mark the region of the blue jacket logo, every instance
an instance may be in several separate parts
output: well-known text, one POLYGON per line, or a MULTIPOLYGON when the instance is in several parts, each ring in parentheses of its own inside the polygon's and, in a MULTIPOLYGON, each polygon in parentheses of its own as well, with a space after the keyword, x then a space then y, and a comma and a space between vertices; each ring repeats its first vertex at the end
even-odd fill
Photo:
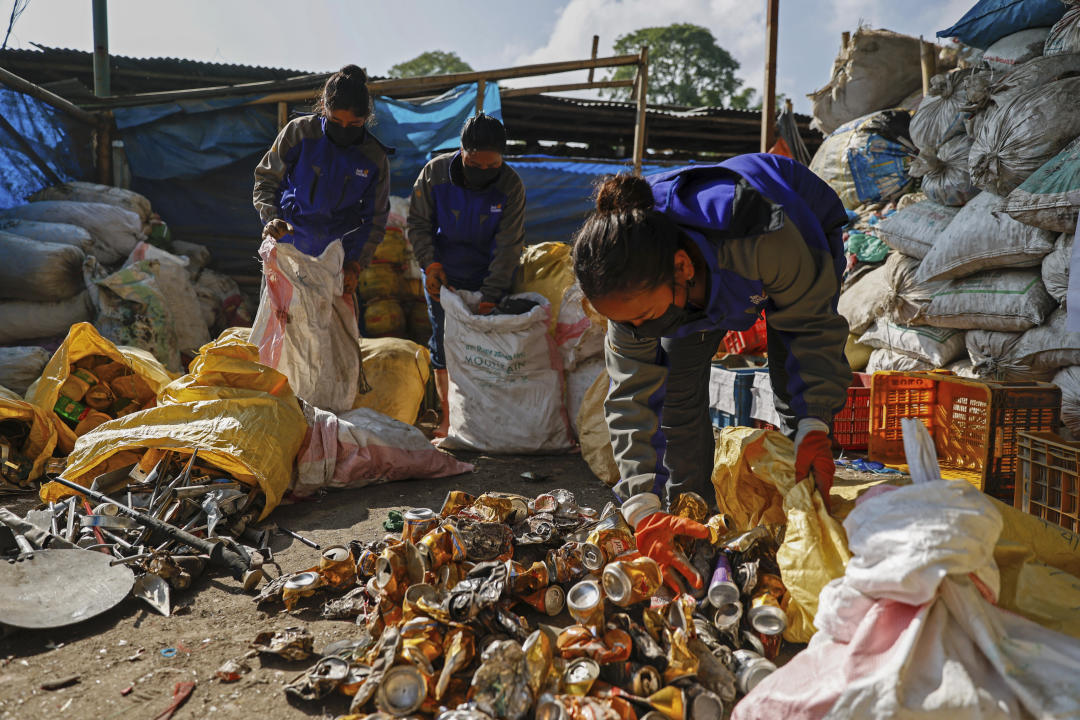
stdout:
POLYGON ((357 168, 355 171, 355 175, 365 178, 369 177, 369 169, 357 168))
POLYGON ((490 212, 493 213, 501 213, 502 211, 502 205, 500 204, 495 204, 497 205, 492 205, 490 208, 490 212))

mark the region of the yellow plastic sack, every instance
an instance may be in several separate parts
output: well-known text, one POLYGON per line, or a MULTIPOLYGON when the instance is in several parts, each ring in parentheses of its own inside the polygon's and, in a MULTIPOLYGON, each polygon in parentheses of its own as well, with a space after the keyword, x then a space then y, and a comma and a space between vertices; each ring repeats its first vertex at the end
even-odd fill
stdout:
POLYGON ((406 326, 405 314, 401 304, 395 299, 379 299, 367 302, 364 311, 364 326, 368 334, 376 337, 393 336, 399 336, 404 333, 406 326))
POLYGON ((28 437, 24 446, 15 450, 33 461, 33 465, 28 479, 34 481, 45 472, 45 466, 57 443, 57 431, 48 414, 36 406, 24 400, 13 392, 0 386, 0 421, 15 420, 27 423, 29 427, 28 437))
MULTIPOLYGON (((284 374, 258 363, 258 347, 234 338, 224 338, 203 347, 191 366, 191 372, 168 385, 159 395, 158 406, 108 422, 78 439, 61 477, 88 487, 99 474, 135 461, 145 449, 199 450, 199 456, 245 484, 262 488, 266 497, 262 518, 275 508, 290 485, 294 460, 308 428, 304 416, 284 374)), ((44 502, 59 500, 73 492, 56 483, 43 484, 40 494, 44 502)))
POLYGON ((526 247, 523 251, 511 293, 535 292, 544 296, 551 304, 551 316, 550 331, 554 333, 564 293, 575 281, 572 264, 570 244, 558 242, 546 242, 526 247))
POLYGON ((75 432, 53 412, 62 386, 67 381, 72 365, 85 357, 92 355, 101 355, 125 364, 136 374, 147 382, 156 395, 175 377, 149 352, 133 347, 117 346, 102 336, 92 324, 83 322, 73 325, 63 343, 56 351, 46 366, 41 376, 27 391, 26 400, 44 411, 57 430, 57 447, 61 453, 69 453, 76 443, 75 432))
POLYGON ((403 264, 407 259, 407 246, 403 232, 400 228, 387 227, 383 239, 375 249, 373 260, 378 263, 403 264))
POLYGON ((397 295, 401 290, 402 279, 399 272, 393 265, 383 263, 370 265, 359 273, 357 289, 362 299, 367 300, 397 295))
POLYGON ((427 348, 405 339, 397 338, 361 338, 360 345, 365 377, 371 389, 368 393, 357 393, 353 408, 370 408, 409 425, 415 423, 426 392, 426 387, 431 374, 430 354, 427 348))
POLYGON ((865 369, 869 361, 873 348, 867 345, 858 343, 859 334, 849 334, 844 350, 845 357, 849 363, 850 369, 854 372, 860 372, 865 369))
POLYGON ((619 481, 619 472, 614 457, 607 424, 604 406, 609 386, 609 377, 605 369, 596 379, 586 392, 576 418, 578 437, 582 455, 592 472, 610 488, 619 481))
POLYGON ((748 528, 763 523, 787 523, 785 538, 777 553, 777 562, 788 593, 788 627, 783 637, 790 642, 808 642, 814 633, 813 618, 816 613, 820 591, 828 582, 842 575, 851 556, 842 526, 828 514, 810 479, 797 483, 794 479, 794 447, 792 441, 779 432, 732 426, 721 431, 717 446, 712 478, 719 510, 733 516, 737 528, 748 528))

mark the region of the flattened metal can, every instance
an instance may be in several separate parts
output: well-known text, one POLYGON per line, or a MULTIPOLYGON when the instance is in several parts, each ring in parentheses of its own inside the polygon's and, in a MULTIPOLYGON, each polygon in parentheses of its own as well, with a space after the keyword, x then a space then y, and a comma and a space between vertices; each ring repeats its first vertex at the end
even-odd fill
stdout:
POLYGON ((319 573, 327 585, 336 589, 345 589, 353 585, 356 580, 356 564, 350 549, 342 544, 325 548, 321 553, 319 569, 319 573))
POLYGON ((582 548, 582 560, 586 569, 593 571, 601 570, 605 564, 636 547, 633 532, 620 513, 617 511, 599 521, 589 533, 582 548))
POLYGON ((562 686, 565 694, 580 696, 587 695, 599 676, 600 666, 595 660, 585 657, 580 657, 570 662, 564 672, 562 686))
POLYGON ((610 563, 605 567, 602 575, 603 587, 607 598, 617 605, 625 607, 647 600, 658 590, 663 581, 662 573, 658 564, 650 558, 642 556, 629 560, 618 560, 610 563))
POLYGON ((581 625, 591 628, 602 628, 604 624, 604 598, 603 591, 599 583, 594 580, 582 580, 573 586, 566 596, 567 606, 572 617, 581 625))
POLYGON ((386 671, 375 694, 375 706, 381 711, 397 717, 409 715, 418 710, 427 696, 427 681, 418 668, 412 665, 405 664, 395 666, 386 671))
POLYGON ((441 519, 430 508, 414 508, 404 512, 401 539, 416 543, 430 531, 439 525, 441 519))

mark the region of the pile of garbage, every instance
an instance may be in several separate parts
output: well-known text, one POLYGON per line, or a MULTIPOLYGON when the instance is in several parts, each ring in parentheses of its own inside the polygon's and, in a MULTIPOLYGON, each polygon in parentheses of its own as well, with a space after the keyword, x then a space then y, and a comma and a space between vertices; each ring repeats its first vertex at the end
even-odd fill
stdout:
MULTIPOLYGON (((180 370, 182 352, 193 353, 224 327, 250 324, 251 310, 234 280, 207 267, 211 255, 204 246, 173 239, 166 224, 153 212, 148 198, 129 190, 76 181, 45 188, 31 196, 28 204, 0 211, 0 344, 20 344, 21 350, 5 348, 6 359, 28 366, 41 360, 33 346, 50 343, 78 322, 93 322, 111 341, 151 351, 169 370, 180 370)), ((6 375, 0 383, 19 393, 26 390, 6 375)))
MULTIPOLYGON (((851 328, 847 354, 853 369, 913 371, 946 368, 966 377, 1005 381, 1049 380, 1063 388, 1062 414, 1072 434, 1080 434, 1080 333, 1067 333, 1065 304, 1080 194, 1080 124, 1074 111, 1080 87, 1080 45, 1066 40, 1077 35, 1077 3, 1023 3, 1046 12, 978 20, 1002 4, 983 1, 947 33, 986 51, 980 61, 933 77, 930 92, 911 117, 907 137, 892 149, 911 143, 915 150, 907 159, 909 182, 902 185, 899 171, 893 175, 893 188, 851 164, 847 174, 860 176, 848 183, 825 176, 842 195, 853 187, 881 189, 880 195, 850 208, 853 219, 847 237, 851 263, 839 305, 851 328), (1029 41, 1034 32, 1045 44, 1029 41)), ((836 164, 823 154, 835 137, 828 138, 814 163, 836 164)), ((896 110, 882 110, 874 116, 879 119, 896 110)))
POLYGON ((360 273, 357 289, 363 303, 361 333, 367 337, 398 337, 407 338, 424 345, 432 333, 422 289, 421 272, 407 237, 408 198, 391 197, 385 236, 376 249, 371 264, 360 273))
MULTIPOLYGON (((730 516, 708 516, 705 500, 691 493, 679 497, 673 513, 708 525, 708 539, 679 538, 675 550, 701 577, 701 589, 695 590, 635 550, 634 535, 619 509, 610 504, 600 512, 578 506, 572 493, 561 489, 530 497, 489 491, 477 497, 451 490, 439 512, 417 507, 384 523, 390 532, 381 540, 322 548, 318 564, 306 571, 283 575, 263 587, 255 602, 297 612, 319 606, 324 619, 355 620, 360 634, 326 647, 317 662, 285 688, 289 696, 310 701, 338 693, 351 697, 351 718, 373 710, 396 717, 425 713, 447 720, 497 718, 715 718, 775 669, 786 624, 787 595, 775 561, 784 526, 733 527, 730 516)), ((312 636, 301 627, 256 636, 253 649, 298 661, 312 657, 312 636)), ((222 681, 238 680, 246 668, 243 656, 229 662, 217 672, 222 681)))

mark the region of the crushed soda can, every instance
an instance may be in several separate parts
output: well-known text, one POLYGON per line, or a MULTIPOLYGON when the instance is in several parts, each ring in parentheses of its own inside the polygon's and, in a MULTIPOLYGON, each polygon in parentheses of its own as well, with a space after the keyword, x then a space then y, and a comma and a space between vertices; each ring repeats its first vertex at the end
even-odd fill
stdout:
POLYGON ((375 704, 377 709, 395 717, 401 717, 410 715, 419 709, 427 695, 427 681, 419 669, 412 665, 395 665, 386 670, 375 694, 375 704))
POLYGON ((467 668, 472 662, 476 654, 475 636, 472 630, 466 627, 453 627, 447 633, 444 639, 445 655, 444 664, 435 687, 434 696, 436 700, 441 700, 445 694, 453 675, 467 668))
POLYGON ((543 688, 548 682, 553 669, 555 658, 552 638, 544 630, 538 629, 531 633, 522 646, 528 686, 533 697, 538 697, 543 688))
POLYGON ((781 601, 785 595, 786 591, 780 578, 774 575, 764 574, 760 577, 758 587, 752 596, 750 608, 747 613, 747 619, 753 629, 765 636, 774 636, 783 633, 787 627, 787 615, 781 605, 781 601))
POLYGON ((669 633, 668 666, 663 672, 664 682, 670 684, 681 679, 696 676, 699 665, 698 657, 689 649, 687 634, 683 629, 678 628, 669 633))
POLYGON ((731 534, 721 539, 720 544, 721 548, 730 552, 738 552, 743 553, 747 552, 760 542, 771 542, 774 536, 770 533, 768 528, 760 525, 746 531, 736 532, 731 534))
POLYGON ((513 530, 516 546, 549 544, 556 540, 558 536, 553 515, 549 512, 532 514, 514 526, 513 530))
POLYGON ((661 570, 655 560, 645 556, 641 556, 630 560, 617 560, 609 563, 603 568, 602 579, 604 594, 614 604, 625 607, 648 600, 659 588, 663 581, 661 570))
POLYGON ((376 563, 375 583, 388 598, 395 603, 400 603, 408 586, 422 581, 424 574, 424 565, 417 547, 412 542, 401 542, 385 548, 376 563))
POLYGON ((707 598, 714 608, 720 608, 728 604, 740 601, 740 588, 736 583, 728 554, 722 550, 716 554, 714 568, 708 585, 707 598))
POLYGON ((535 720, 623 720, 623 715, 613 707, 611 699, 588 696, 580 696, 569 694, 545 696, 537 705, 535 716, 535 720))
POLYGON ((740 693, 744 695, 749 693, 766 677, 776 671, 776 666, 760 654, 747 649, 740 649, 733 652, 736 668, 736 682, 740 693))
POLYGON ((709 544, 716 545, 720 544, 722 538, 732 535, 735 529, 734 524, 734 520, 730 515, 723 513, 713 515, 706 520, 705 524, 709 531, 709 544))
POLYGON ((566 595, 566 603, 570 614, 579 624, 588 628, 600 629, 604 627, 604 597, 603 590, 598 582, 587 578, 575 584, 566 595))
POLYGON ((527 716, 533 704, 533 698, 528 683, 524 652, 520 644, 512 640, 500 640, 490 644, 483 652, 481 665, 474 674, 470 690, 470 700, 481 710, 493 716, 507 720, 521 720, 527 716))
POLYGON ((466 560, 466 546, 464 538, 453 524, 446 522, 425 534, 416 545, 427 570, 436 570, 447 564, 460 562, 466 560))
POLYGON ((513 533, 507 525, 501 522, 483 522, 469 520, 465 518, 457 517, 446 521, 456 527, 460 536, 464 542, 466 559, 472 562, 482 562, 500 559, 509 559, 513 554, 513 533))
POLYGON ((546 556, 546 561, 550 568, 552 581, 562 584, 572 583, 584 577, 587 571, 583 563, 582 544, 577 542, 568 542, 558 548, 549 551, 546 556))
POLYGON ((425 535, 440 524, 440 517, 429 508, 413 508, 403 513, 403 526, 400 540, 406 540, 416 543, 425 535))
POLYGON ((512 592, 517 595, 529 595, 550 585, 552 580, 549 566, 545 563, 538 561, 527 567, 515 562, 511 562, 510 575, 510 583, 512 592))
POLYGON ((742 604, 736 601, 717 608, 712 616, 713 624, 717 630, 728 633, 736 632, 742 617, 742 604))
POLYGON ((587 570, 599 571, 608 563, 614 560, 623 554, 636 548, 633 530, 628 525, 620 512, 616 511, 601 519, 590 531, 582 547, 582 561, 587 570))
POLYGON ((512 525, 526 518, 529 514, 529 500, 523 496, 514 494, 495 492, 486 492, 477 497, 475 501, 469 506, 466 512, 479 521, 512 525))
POLYGON ((325 585, 337 590, 343 590, 352 586, 357 579, 356 562, 350 549, 342 544, 324 549, 320 558, 319 573, 325 585))
POLYGON ((287 610, 292 610, 301 598, 310 597, 324 584, 322 577, 316 572, 308 571, 295 574, 287 578, 281 589, 281 599, 287 610))
POLYGON ((250 646, 261 653, 277 655, 289 660, 304 660, 310 657, 313 651, 313 635, 305 627, 290 627, 274 632, 263 632, 258 634, 250 646))
POLYGON ((350 668, 348 662, 340 658, 334 657, 326 657, 321 659, 305 673, 286 685, 284 689, 287 694, 302 700, 309 701, 320 699, 334 692, 348 677, 350 668))
POLYGON ((369 611, 372 607, 372 603, 366 587, 361 586, 355 588, 342 597, 330 599, 324 603, 322 610, 322 617, 326 619, 333 619, 342 620, 353 619, 369 611))
POLYGON ((566 606, 566 592, 558 585, 551 585, 546 588, 542 588, 531 594, 519 596, 519 599, 537 610, 551 617, 559 615, 566 606))
POLYGON ((567 666, 562 679, 563 693, 570 695, 582 696, 587 695, 600 674, 600 666, 593 658, 581 657, 570 662, 567 666))
POLYGON ((472 504, 477 499, 467 492, 459 490, 452 490, 448 492, 439 513, 440 517, 445 518, 455 515, 472 504))

